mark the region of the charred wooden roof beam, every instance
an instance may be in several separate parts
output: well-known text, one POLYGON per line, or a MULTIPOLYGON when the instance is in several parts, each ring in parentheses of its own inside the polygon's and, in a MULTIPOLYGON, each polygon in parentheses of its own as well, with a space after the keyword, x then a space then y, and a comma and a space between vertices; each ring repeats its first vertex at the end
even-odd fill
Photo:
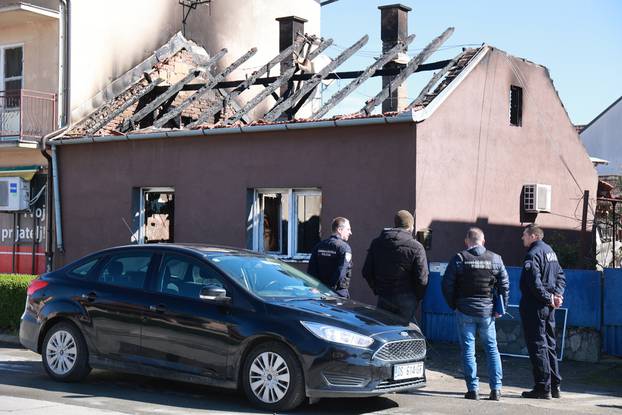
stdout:
POLYGON ((159 128, 165 125, 170 120, 178 116, 188 107, 209 91, 211 91, 214 86, 225 78, 249 59, 257 53, 257 48, 252 48, 246 53, 231 64, 220 73, 216 75, 205 85, 174 108, 173 108, 164 114, 152 124, 154 127, 159 128))
POLYGON ((374 108, 380 104, 390 95, 390 91, 397 89, 409 76, 415 72, 419 65, 427 59, 450 37, 455 28, 451 27, 446 30, 429 44, 416 56, 408 62, 408 63, 390 84, 386 85, 383 89, 362 108, 360 112, 365 114, 370 115, 374 108))
MULTIPOLYGON (((299 35, 295 42, 266 64, 262 66, 251 74, 247 79, 239 84, 220 101, 201 114, 199 118, 194 122, 188 125, 190 129, 205 122, 220 111, 222 110, 226 103, 232 102, 243 92, 255 84, 257 79, 267 73, 284 59, 292 54, 295 50, 299 50, 303 43, 303 37, 299 35)), ((219 83, 213 88, 218 88, 219 83)))
POLYGON ((136 124, 145 117, 154 111, 165 102, 183 89, 184 85, 190 82, 206 71, 217 62, 227 53, 227 49, 223 49, 208 60, 205 66, 191 70, 189 74, 175 84, 170 86, 165 92, 159 95, 152 101, 142 109, 135 114, 131 118, 124 120, 121 131, 124 132, 134 129, 136 124))
POLYGON ((368 40, 368 36, 364 35, 361 39, 344 51, 319 72, 313 75, 313 76, 304 86, 291 96, 275 104, 275 106, 263 117, 267 121, 274 121, 284 112, 288 109, 294 106, 298 99, 304 96, 314 88, 328 75, 336 68, 364 46, 368 40))
POLYGON ((326 104, 313 114, 310 118, 313 119, 317 119, 322 117, 367 80, 379 69, 392 60, 400 53, 405 51, 408 45, 415 39, 415 35, 413 34, 404 39, 404 42, 399 42, 392 48, 377 59, 374 63, 364 70, 362 74, 351 82, 345 87, 333 95, 326 103, 326 104))
POLYGON ((463 52, 450 61, 446 66, 436 73, 433 76, 430 80, 422 90, 415 100, 412 101, 404 110, 409 110, 422 103, 425 97, 444 75, 464 56, 465 52, 463 52))

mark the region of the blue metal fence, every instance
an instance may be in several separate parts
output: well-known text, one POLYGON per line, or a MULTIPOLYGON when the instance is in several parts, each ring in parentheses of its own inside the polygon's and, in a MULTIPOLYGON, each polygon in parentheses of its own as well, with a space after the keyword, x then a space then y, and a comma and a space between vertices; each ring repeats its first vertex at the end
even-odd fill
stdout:
POLYGON ((620 305, 622 298, 622 269, 606 269, 604 273, 603 297, 603 350, 607 353, 613 355, 622 356, 622 308, 620 305))
MULTIPOLYGON (((567 326, 586 327, 601 331, 603 338, 603 350, 607 353, 614 355, 622 355, 622 307, 618 306, 622 299, 622 269, 608 269, 602 274, 596 271, 584 270, 565 270, 567 284, 563 307, 568 308, 567 321, 567 326)), ((429 285, 422 306, 423 312, 421 325, 427 337, 432 340, 457 342, 455 319, 452 311, 445 302, 441 290, 441 282, 442 276, 437 265, 430 274, 429 285)), ((521 267, 507 267, 510 280, 510 304, 518 305, 520 299, 520 293, 519 284, 521 267)))

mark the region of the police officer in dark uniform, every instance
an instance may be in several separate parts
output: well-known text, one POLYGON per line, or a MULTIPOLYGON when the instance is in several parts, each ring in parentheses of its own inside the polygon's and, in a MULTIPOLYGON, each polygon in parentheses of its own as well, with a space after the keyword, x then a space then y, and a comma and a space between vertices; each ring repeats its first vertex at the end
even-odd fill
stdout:
POLYGON ((351 277, 352 261, 352 253, 351 248, 347 242, 352 233, 350 223, 348 219, 341 217, 336 217, 332 223, 332 233, 331 237, 322 241, 316 245, 312 251, 307 272, 321 281, 326 285, 335 291, 342 297, 348 298, 350 297, 348 289, 351 277))
POLYGON ((561 307, 565 285, 565 276, 555 253, 549 245, 543 242, 544 232, 537 224, 531 224, 525 228, 522 237, 523 244, 528 250, 521 273, 520 284, 521 295, 520 306, 520 312, 526 342, 532 366, 535 385, 533 389, 522 393, 523 398, 545 399, 559 398, 561 377, 559 371, 556 350, 555 323, 555 308, 561 307))

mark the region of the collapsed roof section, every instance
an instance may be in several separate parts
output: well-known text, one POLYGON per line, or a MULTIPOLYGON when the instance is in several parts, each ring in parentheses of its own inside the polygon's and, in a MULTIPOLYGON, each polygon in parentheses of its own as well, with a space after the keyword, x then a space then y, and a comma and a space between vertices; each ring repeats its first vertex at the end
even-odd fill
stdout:
POLYGON ((372 76, 391 77, 378 94, 366 102, 357 113, 334 118, 349 118, 370 117, 373 110, 415 72, 438 70, 419 95, 406 109, 418 110, 427 106, 457 77, 482 48, 465 50, 453 59, 427 64, 423 63, 453 34, 453 28, 448 28, 405 64, 389 66, 399 55, 403 55, 416 36, 410 35, 387 50, 363 71, 347 72, 334 71, 368 42, 367 34, 343 51, 320 70, 314 72, 314 60, 332 44, 332 40, 299 34, 291 45, 244 79, 236 82, 224 80, 256 53, 256 48, 251 49, 228 66, 219 71, 213 69, 227 52, 226 48, 210 57, 203 48, 177 34, 165 45, 143 62, 113 83, 110 87, 121 91, 72 128, 66 135, 71 137, 136 133, 144 130, 214 128, 241 124, 274 123, 300 118, 299 111, 316 92, 321 82, 330 79, 353 79, 350 83, 341 89, 312 112, 306 120, 319 120, 372 76), (256 114, 256 107, 271 96, 275 102, 268 111, 256 114), (239 97, 255 85, 264 86, 253 96, 244 100, 239 97), (269 76, 271 72, 279 64, 282 72, 276 76, 269 76), (295 64, 287 65, 292 56, 295 64))

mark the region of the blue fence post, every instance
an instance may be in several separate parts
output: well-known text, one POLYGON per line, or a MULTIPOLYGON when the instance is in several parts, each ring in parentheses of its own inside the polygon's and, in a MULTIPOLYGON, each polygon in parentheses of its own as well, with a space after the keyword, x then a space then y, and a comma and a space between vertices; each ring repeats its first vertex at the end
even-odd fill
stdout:
POLYGON ((608 269, 604 269, 603 294, 603 326, 602 330, 603 336, 603 349, 605 353, 618 356, 622 356, 622 309, 619 305, 622 299, 622 269, 608 269))

